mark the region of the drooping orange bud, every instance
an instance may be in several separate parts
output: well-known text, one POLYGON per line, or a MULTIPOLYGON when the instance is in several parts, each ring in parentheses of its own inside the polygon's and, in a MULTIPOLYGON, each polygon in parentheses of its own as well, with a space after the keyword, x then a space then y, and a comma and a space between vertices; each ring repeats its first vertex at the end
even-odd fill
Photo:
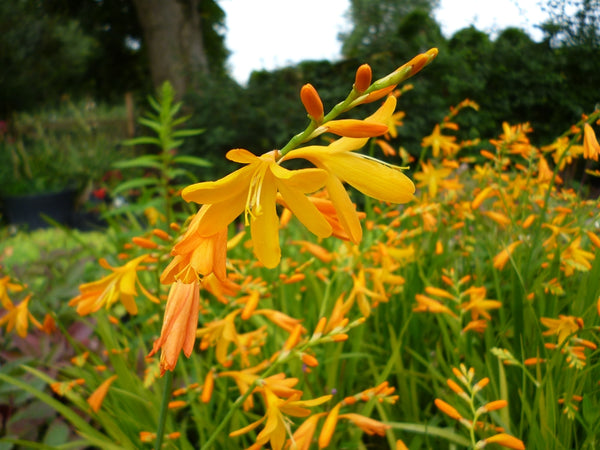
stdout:
POLYGON ((301 358, 304 364, 305 364, 310 367, 314 367, 318 366, 318 360, 313 356, 309 354, 305 353, 303 353, 301 358))
POLYGON ((156 243, 146 238, 142 237, 137 237, 137 236, 132 238, 132 242, 138 246, 143 248, 150 249, 155 249, 159 246, 156 243))
POLYGON ((187 402, 182 400, 175 400, 168 403, 168 408, 171 409, 176 409, 181 408, 187 405, 187 402))
POLYGON ((301 335, 303 329, 302 325, 298 323, 294 328, 290 334, 284 345, 284 350, 290 350, 296 346, 299 343, 301 335))
POLYGON ((326 131, 341 136, 355 138, 375 137, 382 135, 388 131, 388 126, 380 123, 371 123, 356 119, 342 119, 329 122, 324 125, 326 131))
POLYGON ((163 230, 155 228, 152 232, 154 236, 155 236, 165 241, 169 241, 171 239, 170 235, 163 230))
POLYGON ((301 89, 300 96, 303 104, 308 114, 315 122, 320 123, 324 116, 324 110, 322 102, 315 88, 310 84, 305 84, 301 89))
POLYGON ((211 369, 206 376, 204 382, 202 390, 201 399, 202 403, 207 403, 210 401, 214 387, 214 377, 215 379, 214 371, 211 369))
POLYGON ((506 407, 509 403, 505 400, 497 400, 488 403, 480 408, 483 412, 487 412, 497 410, 506 407))
POLYGON ((336 427, 338 419, 339 413, 342 403, 338 403, 329 413, 324 422, 318 441, 319 448, 324 448, 328 446, 330 442, 336 427))
POLYGON ((368 64, 363 64, 357 69, 355 79, 354 87, 357 92, 362 93, 370 86, 372 78, 372 70, 368 64))
POLYGON ((484 440, 486 444, 493 443, 512 449, 517 450, 524 450, 525 446, 522 441, 514 437, 504 433, 502 433, 489 437, 484 440))
POLYGON ((453 407, 447 403, 440 399, 435 399, 434 403, 440 410, 453 419, 457 420, 461 420, 463 418, 462 417, 458 411, 453 407))

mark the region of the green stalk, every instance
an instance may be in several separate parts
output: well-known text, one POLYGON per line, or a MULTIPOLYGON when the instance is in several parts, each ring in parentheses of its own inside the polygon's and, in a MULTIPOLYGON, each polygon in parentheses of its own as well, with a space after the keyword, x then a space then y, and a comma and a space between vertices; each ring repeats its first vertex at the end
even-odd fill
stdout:
POLYGON ((169 402, 171 397, 172 384, 173 380, 173 371, 168 370, 164 378, 164 388, 159 417, 159 420, 155 445, 155 450, 161 450, 164 435, 164 431, 169 402))

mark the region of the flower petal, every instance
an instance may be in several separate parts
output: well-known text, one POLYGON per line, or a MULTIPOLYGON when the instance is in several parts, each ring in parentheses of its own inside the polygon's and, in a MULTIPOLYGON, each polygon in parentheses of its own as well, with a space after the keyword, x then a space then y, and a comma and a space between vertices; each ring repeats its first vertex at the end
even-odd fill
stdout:
POLYGON ((239 148, 237 149, 233 149, 227 152, 226 158, 232 161, 244 164, 250 164, 255 162, 260 158, 246 149, 239 148))
POLYGON ((360 154, 350 153, 331 154, 327 164, 340 179, 348 183, 366 195, 384 201, 395 203, 406 203, 413 199, 415 187, 412 181, 398 169, 392 167, 375 160, 366 158, 360 154))
POLYGON ((243 191, 247 190, 252 176, 256 168, 256 164, 251 164, 239 169, 224 177, 216 181, 203 182, 194 184, 184 188, 181 195, 186 202, 194 202, 200 204, 210 204, 228 200, 243 191))
POLYGON ((351 201, 347 192, 341 181, 333 175, 328 178, 326 186, 329 196, 336 210, 338 218, 342 226, 349 236, 352 242, 357 243, 361 241, 362 237, 362 230, 355 207, 351 201))
POLYGON ((315 205, 301 192, 291 188, 285 183, 279 182, 277 185, 285 204, 308 230, 317 236, 323 238, 332 235, 332 227, 325 218, 319 211, 315 205))
POLYGON ((276 195, 277 191, 273 174, 267 171, 263 183, 259 203, 260 211, 255 207, 252 212, 253 216, 251 220, 251 233, 255 255, 266 268, 273 268, 277 266, 280 260, 281 254, 278 231, 279 227, 279 220, 276 211, 276 195))

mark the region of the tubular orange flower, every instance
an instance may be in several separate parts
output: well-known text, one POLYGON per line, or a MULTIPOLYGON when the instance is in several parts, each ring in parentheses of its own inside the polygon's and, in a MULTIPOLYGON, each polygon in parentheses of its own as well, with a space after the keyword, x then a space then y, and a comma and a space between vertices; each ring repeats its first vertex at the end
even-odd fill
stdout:
MULTIPOLYGON (((307 146, 290 151, 280 161, 300 158, 305 159, 327 172, 326 188, 330 198, 334 205, 341 224, 353 242, 358 243, 362 238, 362 230, 356 212, 342 183, 346 182, 368 196, 393 203, 405 203, 413 199, 414 185, 411 180, 402 173, 400 168, 386 164, 378 160, 353 152, 364 146, 367 142, 367 138, 354 138, 344 137, 335 141, 328 146, 307 146)), ((390 96, 380 108, 371 116, 365 119, 365 123, 385 123, 392 114, 396 106, 396 97, 390 96)))
POLYGON ((323 170, 314 168, 302 169, 291 171, 280 166, 276 161, 278 151, 272 151, 259 157, 243 149, 234 149, 227 152, 227 159, 247 165, 217 181, 198 183, 187 187, 181 192, 184 200, 208 205, 196 232, 203 236, 210 236, 226 227, 245 210, 246 225, 250 225, 255 256, 267 267, 273 269, 279 262, 280 258, 279 233, 279 221, 276 210, 277 192, 281 194, 287 206, 310 231, 320 237, 329 237, 332 228, 304 194, 315 192, 324 186, 327 176, 323 170))
POLYGON ((190 223, 186 231, 181 238, 174 246, 171 253, 174 257, 168 266, 164 269, 160 279, 162 284, 170 284, 179 279, 186 283, 192 283, 192 279, 182 279, 189 274, 188 267, 205 277, 213 273, 220 280, 226 280, 227 228, 226 226, 210 235, 202 235, 198 231, 204 216, 208 210, 208 205, 203 205, 190 223))
POLYGON ((168 370, 174 370, 180 353, 183 349, 185 356, 189 358, 193 350, 194 343, 198 321, 199 303, 199 281, 187 284, 179 280, 172 284, 169 293, 160 337, 155 341, 152 349, 148 356, 152 356, 161 348, 160 366, 162 375, 168 370))
POLYGON ((585 159, 591 159, 597 161, 600 154, 600 144, 599 144, 594 131, 592 127, 587 123, 585 123, 584 128, 583 154, 585 159))
POLYGON ((87 402, 93 411, 96 413, 98 412, 108 392, 110 386, 118 377, 117 375, 113 375, 104 381, 90 396, 87 400, 87 402))
POLYGON ((143 269, 139 266, 149 259, 149 255, 143 255, 128 262, 123 266, 119 267, 111 267, 103 257, 99 261, 100 265, 104 268, 112 271, 113 273, 99 280, 80 285, 80 295, 70 300, 69 306, 77 306, 77 313, 83 316, 97 311, 104 306, 108 308, 119 299, 128 313, 133 315, 137 314, 138 309, 134 299, 137 295, 136 284, 145 296, 150 300, 159 304, 159 300, 144 288, 139 281, 137 275, 137 271, 143 269))

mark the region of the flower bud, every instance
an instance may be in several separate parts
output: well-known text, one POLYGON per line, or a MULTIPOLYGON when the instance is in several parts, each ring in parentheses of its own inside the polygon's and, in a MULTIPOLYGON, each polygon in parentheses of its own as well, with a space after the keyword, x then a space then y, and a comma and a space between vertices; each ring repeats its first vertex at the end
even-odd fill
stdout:
POLYGON ((302 88, 300 94, 301 100, 308 114, 311 118, 317 122, 321 122, 324 116, 324 110, 322 102, 315 88, 310 84, 305 84, 302 88))
POLYGON ((359 93, 363 92, 370 86, 372 78, 372 70, 368 64, 363 64, 357 69, 356 73, 354 86, 355 90, 359 93))

